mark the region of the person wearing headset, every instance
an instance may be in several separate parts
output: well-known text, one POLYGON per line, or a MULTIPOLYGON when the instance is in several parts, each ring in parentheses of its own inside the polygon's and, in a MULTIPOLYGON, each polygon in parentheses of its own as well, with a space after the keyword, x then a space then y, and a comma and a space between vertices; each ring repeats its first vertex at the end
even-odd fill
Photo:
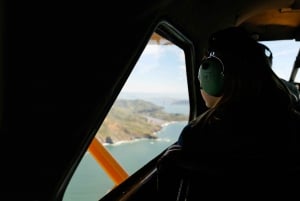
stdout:
MULTIPOLYGON (((300 103, 300 95, 299 90, 296 85, 282 78, 280 78, 283 83, 287 86, 289 93, 291 93, 292 97, 293 97, 293 101, 297 109, 300 103)), ((259 43, 265 54, 265 56, 267 59, 269 63, 270 68, 272 68, 273 62, 273 56, 272 52, 265 44, 259 43)))
POLYGON ((284 193, 283 188, 288 183, 281 181, 289 176, 296 179, 299 172, 295 170, 300 155, 298 138, 299 134, 300 114, 292 108, 292 98, 286 87, 271 69, 259 44, 242 29, 237 27, 231 27, 212 34, 208 42, 208 53, 203 59, 199 68, 198 78, 202 97, 208 109, 184 127, 177 142, 166 150, 159 159, 157 165, 157 187, 159 198, 166 201, 171 200, 187 200, 192 201, 207 197, 211 200, 221 199, 240 200, 252 198, 278 198, 279 194, 293 195, 284 193), (290 118, 296 123, 290 125, 290 118))

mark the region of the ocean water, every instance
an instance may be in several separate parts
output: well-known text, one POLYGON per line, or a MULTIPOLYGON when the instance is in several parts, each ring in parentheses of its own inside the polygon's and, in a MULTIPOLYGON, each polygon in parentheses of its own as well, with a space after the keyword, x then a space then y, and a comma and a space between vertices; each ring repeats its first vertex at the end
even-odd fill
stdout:
MULTIPOLYGON (((159 139, 145 139, 121 143, 114 145, 106 145, 106 147, 119 162, 129 175, 130 175, 136 171, 149 161, 155 156, 162 152, 165 148, 174 143, 177 139, 182 129, 186 124, 186 122, 177 122, 166 125, 162 130, 157 133, 159 139)), ((97 163, 91 155, 87 152, 76 171, 66 190, 63 201, 97 201, 101 198, 114 187, 114 183, 111 180, 97 163)))

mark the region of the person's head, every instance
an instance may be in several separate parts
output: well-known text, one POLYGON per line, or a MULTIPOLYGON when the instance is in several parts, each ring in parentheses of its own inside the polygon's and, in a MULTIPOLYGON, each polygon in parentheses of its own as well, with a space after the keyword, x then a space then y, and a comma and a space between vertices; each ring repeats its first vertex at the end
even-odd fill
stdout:
POLYGON ((264 52, 265 57, 267 60, 269 64, 270 68, 272 68, 273 61, 273 57, 272 52, 267 46, 261 43, 257 43, 261 46, 263 52, 264 52))
MULTIPOLYGON (((291 94, 294 103, 298 104, 299 100, 299 89, 297 89, 296 85, 282 78, 280 78, 280 79, 285 85, 288 89, 291 94)), ((272 54, 271 50, 265 45, 261 43, 259 43, 265 54, 265 56, 267 60, 269 63, 270 68, 272 68, 273 57, 272 54)))
MULTIPOLYGON (((204 57, 199 68, 198 78, 200 83, 201 93, 207 107, 213 108, 219 105, 223 105, 229 102, 233 103, 242 102, 252 103, 255 101, 261 101, 262 104, 267 103, 267 98, 263 98, 277 90, 277 86, 281 83, 276 75, 271 71, 269 60, 266 59, 265 49, 244 30, 237 27, 231 27, 212 34, 209 39, 208 44, 208 49, 207 53, 204 57)), ((278 86, 283 88, 283 86, 278 86)))

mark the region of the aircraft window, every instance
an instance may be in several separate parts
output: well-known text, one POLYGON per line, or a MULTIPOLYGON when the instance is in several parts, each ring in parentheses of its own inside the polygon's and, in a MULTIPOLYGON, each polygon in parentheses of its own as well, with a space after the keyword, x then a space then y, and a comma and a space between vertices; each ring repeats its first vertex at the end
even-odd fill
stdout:
MULTIPOLYGON (((269 47, 269 48, 272 52, 273 58, 273 63, 272 67, 275 73, 281 78, 286 79, 284 80, 289 80, 291 75, 292 69, 297 55, 300 47, 300 43, 298 40, 297 42, 293 40, 282 40, 280 41, 265 41, 260 43, 262 43, 269 47)), ((295 82, 296 82, 300 83, 300 73, 297 73, 296 77, 295 78, 295 82)))
MULTIPOLYGON (((95 136, 129 176, 143 166, 169 146, 175 142, 182 129, 188 123, 189 107, 188 90, 186 74, 185 59, 183 50, 165 39, 160 39, 157 34, 153 34, 152 38, 149 42, 132 72, 99 130, 95 136)), ((96 161, 89 150, 80 163, 73 176, 66 190, 63 201, 97 201, 113 188, 116 185, 103 168, 96 161)))

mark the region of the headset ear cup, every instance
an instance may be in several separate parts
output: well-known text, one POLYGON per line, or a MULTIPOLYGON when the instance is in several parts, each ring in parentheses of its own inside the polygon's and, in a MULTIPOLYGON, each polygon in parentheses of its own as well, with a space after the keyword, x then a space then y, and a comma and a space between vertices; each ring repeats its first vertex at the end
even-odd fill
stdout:
POLYGON ((223 92, 224 79, 224 75, 222 63, 217 64, 215 63, 220 61, 209 61, 210 62, 214 62, 209 64, 207 59, 206 63, 201 65, 199 69, 199 72, 198 76, 201 87, 206 93, 212 96, 218 97, 219 95, 220 97, 223 92))

